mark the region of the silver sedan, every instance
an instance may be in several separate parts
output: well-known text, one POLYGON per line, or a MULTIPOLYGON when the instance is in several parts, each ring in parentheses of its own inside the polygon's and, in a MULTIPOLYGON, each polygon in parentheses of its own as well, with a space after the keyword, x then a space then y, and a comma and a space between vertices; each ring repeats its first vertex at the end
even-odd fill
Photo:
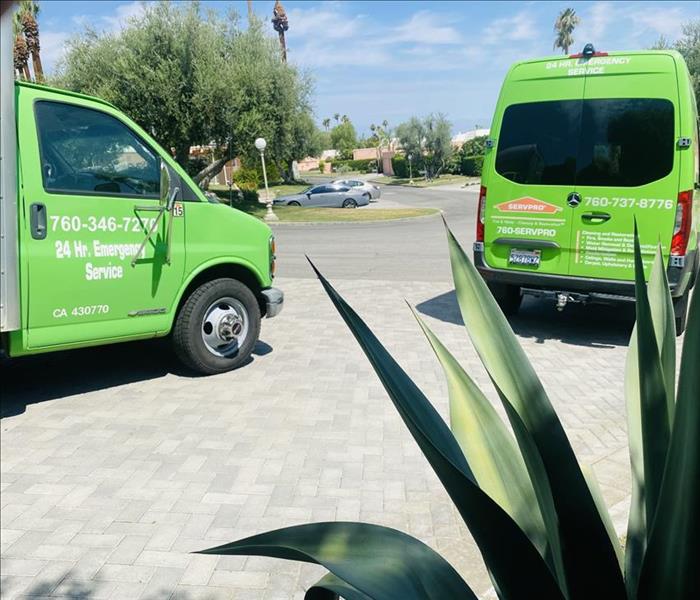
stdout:
POLYGON ((290 206, 343 208, 354 208, 369 204, 369 199, 360 191, 347 186, 332 184, 320 184, 308 188, 301 193, 279 197, 274 199, 273 203, 277 206, 285 205, 290 206))
POLYGON ((365 181, 350 179, 343 179, 341 180, 335 180, 332 184, 347 186, 351 188, 362 192, 370 200, 378 200, 381 195, 381 189, 377 186, 365 181))

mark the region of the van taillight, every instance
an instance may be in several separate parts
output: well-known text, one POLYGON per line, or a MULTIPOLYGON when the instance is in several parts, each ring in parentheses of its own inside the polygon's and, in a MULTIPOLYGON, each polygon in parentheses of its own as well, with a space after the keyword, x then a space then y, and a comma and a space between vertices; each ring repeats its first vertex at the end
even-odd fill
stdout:
POLYGON ((674 229, 671 245, 671 255, 681 256, 685 255, 689 238, 690 237, 692 213, 692 202, 693 190, 679 192, 676 210, 674 229))
POLYGON ((484 242, 485 209, 487 188, 481 185, 480 190, 478 206, 478 210, 476 228, 476 241, 484 242))

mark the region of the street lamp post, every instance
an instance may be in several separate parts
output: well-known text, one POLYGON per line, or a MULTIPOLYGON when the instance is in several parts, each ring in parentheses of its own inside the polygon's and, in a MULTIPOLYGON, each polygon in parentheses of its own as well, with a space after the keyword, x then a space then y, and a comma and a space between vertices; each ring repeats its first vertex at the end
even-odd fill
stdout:
POLYGON ((265 202, 267 205, 267 211, 263 220, 270 221, 277 221, 278 217, 274 213, 272 209, 272 200, 270 196, 266 172, 264 153, 266 146, 266 140, 260 137, 255 140, 255 147, 260 152, 262 165, 265 188, 265 196, 266 194, 265 202))
POLYGON ((413 185, 412 174, 412 154, 408 154, 407 159, 408 157, 409 165, 409 185, 413 185))

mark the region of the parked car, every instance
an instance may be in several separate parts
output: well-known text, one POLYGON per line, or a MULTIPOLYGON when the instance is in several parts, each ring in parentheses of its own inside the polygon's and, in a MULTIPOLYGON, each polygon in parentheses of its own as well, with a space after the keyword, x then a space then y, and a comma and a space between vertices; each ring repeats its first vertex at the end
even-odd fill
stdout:
POLYGON ((331 183, 338 185, 346 186, 356 190, 361 190, 364 195, 368 197, 368 200, 378 200, 381 196, 381 191, 379 187, 368 182, 359 180, 354 180, 345 179, 341 180, 336 180, 331 183))
POLYGON ((700 210, 697 113, 690 75, 682 56, 674 51, 597 52, 589 44, 580 55, 524 61, 513 66, 507 75, 498 102, 483 167, 474 252, 475 264, 506 313, 515 314, 524 293, 553 298, 560 310, 569 302, 603 302, 634 301, 635 273, 633 235, 636 220, 647 275, 657 246, 661 243, 673 302, 677 334, 685 328, 688 298, 698 273, 699 257, 697 216, 700 210))
POLYGON ((274 205, 300 206, 307 207, 352 208, 369 204, 369 199, 365 193, 345 185, 329 184, 320 184, 308 188, 299 194, 295 194, 279 197, 274 200, 274 205))

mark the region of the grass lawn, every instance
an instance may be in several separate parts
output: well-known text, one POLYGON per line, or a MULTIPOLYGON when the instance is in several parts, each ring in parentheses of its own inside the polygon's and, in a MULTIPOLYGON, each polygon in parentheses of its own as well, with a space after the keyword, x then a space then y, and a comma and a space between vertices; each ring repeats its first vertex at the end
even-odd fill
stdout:
POLYGON ((430 180, 426 180, 422 178, 414 178, 413 183, 409 183, 410 179, 406 178, 379 176, 370 180, 371 183, 377 183, 387 185, 392 185, 414 187, 422 188, 427 187, 434 187, 443 185, 454 184, 464 185, 468 183, 473 183, 478 182, 479 178, 457 175, 445 174, 436 179, 430 180))
MULTIPOLYGON (((280 222, 366 222, 425 216, 438 213, 438 209, 428 208, 373 209, 364 208, 352 209, 333 208, 294 207, 280 206, 273 209, 280 222)), ((234 203, 235 208, 262 220, 266 212, 266 206, 260 203, 246 202, 234 203)), ((211 186, 210 189, 220 197, 224 203, 228 203, 228 190, 212 189, 220 186, 211 186)))

